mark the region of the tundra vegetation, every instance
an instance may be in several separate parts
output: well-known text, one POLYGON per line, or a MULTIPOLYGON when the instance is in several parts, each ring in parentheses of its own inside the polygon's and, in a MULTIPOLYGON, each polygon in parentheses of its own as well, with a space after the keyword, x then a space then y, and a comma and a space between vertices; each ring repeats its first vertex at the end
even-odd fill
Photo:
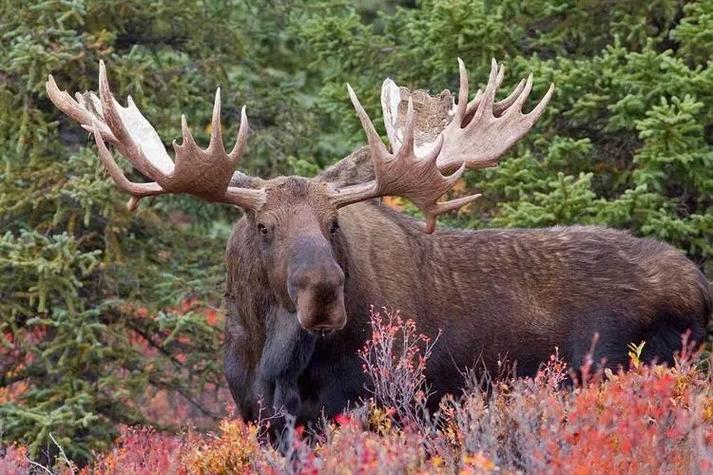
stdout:
MULTIPOLYGON (((631 350, 633 372, 596 374, 572 390, 558 387, 564 370, 556 358, 533 379, 502 382, 493 387, 489 402, 475 387, 461 399, 443 401, 442 419, 426 424, 416 415, 429 388, 405 384, 419 379, 419 367, 385 357, 378 346, 394 336, 393 315, 382 315, 377 338, 365 350, 367 375, 388 374, 373 402, 332 422, 316 445, 304 444, 300 428, 293 428, 286 458, 258 442, 267 422, 250 426, 227 417, 215 435, 169 435, 187 424, 210 429, 222 415, 228 398, 221 368, 223 253, 235 210, 177 196, 143 200, 140 210, 129 215, 119 194, 97 166, 93 142, 55 110, 43 90, 48 72, 70 91, 95 88, 99 59, 111 63, 113 83, 121 97, 129 91, 164 138, 180 136, 179 113, 190 117, 197 140, 207 144, 210 106, 206 103, 216 85, 223 85, 224 123, 238 124, 241 104, 248 104, 251 120, 248 171, 259 176, 286 174, 315 175, 363 142, 361 127, 343 89, 350 81, 373 116, 378 109, 378 85, 388 75, 409 86, 457 90, 453 58, 462 57, 474 78, 486 78, 492 56, 507 65, 511 82, 533 71, 539 98, 551 81, 558 85, 557 95, 536 127, 496 169, 466 175, 455 193, 477 190, 485 196, 446 221, 458 227, 530 227, 563 224, 602 224, 663 240, 683 250, 710 278, 713 264, 713 64, 713 8, 709 2, 578 2, 576 6, 545 1, 369 2, 355 9, 338 2, 46 2, 23 8, 22 2, 4 2, 0 14, 0 132, 3 168, 0 174, 0 395, 1 469, 29 471, 25 455, 45 463, 94 463, 95 470, 120 473, 148 470, 215 473, 222 471, 310 471, 338 466, 417 471, 565 470, 672 471, 711 467, 711 375, 689 354, 668 369, 637 364, 644 348, 631 350)), ((396 200, 392 204, 411 212, 410 204, 396 200)))

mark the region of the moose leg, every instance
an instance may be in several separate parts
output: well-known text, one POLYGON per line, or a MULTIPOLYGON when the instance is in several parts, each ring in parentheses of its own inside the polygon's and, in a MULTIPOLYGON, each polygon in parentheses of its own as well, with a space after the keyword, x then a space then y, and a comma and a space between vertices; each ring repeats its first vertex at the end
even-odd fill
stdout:
POLYGON ((348 406, 353 407, 361 401, 367 394, 365 390, 369 382, 362 368, 362 361, 356 351, 340 357, 335 355, 334 344, 327 341, 319 340, 313 361, 299 382, 302 389, 302 402, 300 414, 297 420, 306 422, 318 420, 323 416, 332 417, 343 412, 348 406))
POLYGON ((629 343, 640 343, 636 329, 632 327, 630 318, 624 313, 614 310, 594 312, 581 318, 582 324, 570 335, 569 346, 571 350, 567 363, 574 371, 579 371, 590 358, 594 366, 591 370, 606 368, 616 369, 620 367, 626 368, 628 364, 629 343))
POLYGON ((309 362, 315 347, 316 336, 305 330, 301 327, 296 315, 285 310, 280 307, 274 307, 267 317, 266 340, 260 363, 260 376, 263 380, 273 382, 275 391, 272 395, 272 405, 275 410, 284 410, 288 413, 294 415, 299 411, 301 401, 297 381, 309 362))
POLYGON ((258 407, 251 381, 254 367, 246 363, 244 350, 249 344, 246 332, 242 326, 233 320, 227 320, 226 325, 226 338, 224 350, 224 373, 234 400, 238 407, 238 411, 243 420, 248 421, 256 419, 258 415, 258 407))

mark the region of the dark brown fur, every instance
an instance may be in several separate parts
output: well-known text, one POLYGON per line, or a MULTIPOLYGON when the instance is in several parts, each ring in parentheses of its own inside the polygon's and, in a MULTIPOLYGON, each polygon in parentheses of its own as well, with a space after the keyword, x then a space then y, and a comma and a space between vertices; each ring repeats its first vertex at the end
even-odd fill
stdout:
MULTIPOLYGON (((628 343, 645 341, 644 358, 670 361, 681 345, 680 335, 689 330, 694 341, 702 341, 713 306, 709 284, 695 265, 671 246, 654 240, 634 238, 626 232, 597 227, 566 227, 472 231, 446 230, 424 235, 422 224, 374 201, 351 205, 339 211, 340 230, 329 240, 333 259, 344 271, 344 302, 348 319, 345 327, 322 338, 301 328, 274 269, 266 269, 255 227, 258 217, 250 214, 237 223, 228 245, 226 377, 244 418, 256 418, 260 398, 266 407, 284 407, 304 421, 317 418, 322 410, 332 416, 363 395, 365 382, 357 352, 369 335, 368 318, 370 305, 394 308, 416 321, 419 331, 432 335, 442 332, 426 371, 429 382, 438 394, 459 391, 463 383, 462 371, 480 359, 493 371, 502 356, 516 363, 518 375, 531 375, 555 350, 577 368, 591 347, 595 333, 599 335, 593 359, 605 358, 609 366, 626 365, 628 343)), ((312 213, 323 235, 334 210, 319 199, 319 185, 299 178, 281 178, 272 202, 282 213, 312 213)), ((321 175, 323 181, 345 184, 369 179, 371 170, 360 151, 321 175)))

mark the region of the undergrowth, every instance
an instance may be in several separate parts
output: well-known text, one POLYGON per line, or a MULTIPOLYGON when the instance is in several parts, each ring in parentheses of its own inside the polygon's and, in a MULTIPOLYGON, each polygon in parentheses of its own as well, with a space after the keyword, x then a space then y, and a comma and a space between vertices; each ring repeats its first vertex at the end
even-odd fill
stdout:
MULTIPOLYGON (((699 353, 684 350, 672 367, 643 364, 639 359, 643 346, 631 346, 629 371, 595 370, 589 361, 571 384, 570 369, 555 353, 534 378, 504 378, 487 382, 473 377, 462 394, 443 397, 436 415, 427 415, 425 403, 431 394, 424 376, 433 342, 418 333, 413 322, 393 311, 372 312, 373 335, 362 350, 365 370, 374 382, 370 397, 356 408, 323 423, 320 430, 307 436, 304 426, 287 425, 281 452, 266 441, 271 422, 244 423, 238 418, 225 418, 216 433, 172 435, 141 427, 123 427, 112 449, 97 456, 81 473, 125 474, 176 473, 180 474, 277 473, 460 473, 709 473, 713 468, 713 369, 699 353)), ((0 473, 23 474, 41 470, 27 459, 25 447, 9 446, 0 453, 0 473)), ((47 473, 80 473, 68 460, 59 458, 56 467, 40 469, 47 473)))

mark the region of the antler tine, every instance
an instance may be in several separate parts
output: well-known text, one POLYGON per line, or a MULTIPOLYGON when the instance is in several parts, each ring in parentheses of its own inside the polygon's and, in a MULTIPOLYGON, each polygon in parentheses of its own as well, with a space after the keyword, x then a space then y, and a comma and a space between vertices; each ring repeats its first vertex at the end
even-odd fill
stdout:
POLYGON ((498 66, 494 57, 491 61, 491 69, 488 82, 482 96, 479 104, 472 119, 469 124, 470 125, 477 123, 484 114, 488 114, 493 115, 493 105, 496 92, 499 86, 498 81, 498 66))
POLYGON ((192 135, 186 119, 185 114, 181 114, 181 125, 182 139, 180 147, 189 147, 194 154, 197 151, 201 151, 192 135))
POLYGON ((249 128, 249 124, 246 112, 246 108, 244 105, 241 109, 241 119, 238 131, 236 142, 232 150, 228 155, 230 162, 235 166, 240 158, 247 143, 247 136, 249 128))
POLYGON ((506 114, 511 114, 515 112, 522 112, 522 107, 527 99, 532 89, 533 83, 533 75, 529 73, 527 80, 523 89, 514 102, 511 108, 509 108, 506 114))
POLYGON ((525 80, 521 80, 506 98, 500 101, 496 102, 493 106, 493 111, 497 117, 499 116, 511 106, 520 94, 525 86, 525 80))
POLYGON ((406 121, 406 127, 404 133, 402 148, 404 149, 403 153, 410 155, 414 153, 415 139, 414 135, 415 123, 415 114, 412 97, 408 98, 406 121))
POLYGON ((467 115, 469 87, 467 70, 461 58, 457 58, 459 69, 459 88, 456 120, 463 121, 467 115))
MULTIPOLYGON (((432 233, 436 230, 437 219, 439 215, 452 211, 454 211, 474 201, 482 196, 482 194, 475 194, 458 198, 444 202, 437 203, 429 212, 424 215, 426 222, 424 231, 428 234, 432 233)), ((462 173, 462 172, 458 175, 458 179, 462 173)), ((464 172, 465 167, 461 168, 464 172)))
POLYGON ((555 87, 554 83, 551 83, 546 93, 540 101, 535 107, 532 111, 525 115, 531 127, 541 116, 554 93, 555 87))
MULTIPOLYGON (((458 113, 462 120, 462 126, 470 120, 477 109, 478 105, 481 103, 483 95, 483 91, 478 89, 474 98, 472 101, 468 102, 468 75, 467 70, 462 60, 458 58, 460 80, 459 81, 459 85, 458 108, 464 107, 467 110, 458 113), (466 104, 465 106, 461 106, 461 104, 466 104)), ((504 65, 497 66, 497 74, 495 84, 495 90, 497 91, 500 87, 504 78, 505 69, 504 65)))
MULTIPOLYGON (((94 114, 81 104, 81 95, 78 95, 77 100, 73 99, 67 91, 63 91, 59 89, 52 75, 50 74, 46 83, 46 89, 48 96, 55 106, 76 122, 80 123, 84 128, 92 127, 92 123, 96 121, 94 114)), ((98 122, 98 131, 108 140, 112 142, 117 141, 110 129, 103 122, 98 122)))
POLYGON ((101 101, 99 97, 93 92, 89 92, 88 95, 94 109, 97 113, 103 117, 103 111, 101 105, 101 101))
MULTIPOLYGON (((504 78, 505 70, 506 69, 504 64, 500 64, 498 68, 497 82, 497 86, 498 90, 501 85, 504 78)), ((492 61, 495 61, 494 57, 493 59, 492 57, 492 61)))
POLYGON ((221 99, 220 88, 218 87, 215 94, 214 104, 211 121, 211 135, 208 150, 226 154, 222 137, 221 112, 221 99))
POLYGON ((372 152, 377 151, 381 153, 387 152, 386 148, 384 145, 371 120, 361 104, 350 84, 347 84, 348 93, 351 101, 356 111, 362 125, 362 126, 366 133, 369 146, 372 148, 372 152))

